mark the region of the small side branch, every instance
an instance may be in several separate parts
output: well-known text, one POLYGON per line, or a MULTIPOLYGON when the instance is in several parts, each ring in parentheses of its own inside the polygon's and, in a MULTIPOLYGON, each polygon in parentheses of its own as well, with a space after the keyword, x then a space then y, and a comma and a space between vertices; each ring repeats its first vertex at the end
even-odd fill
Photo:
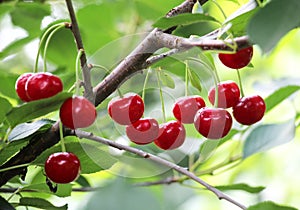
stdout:
POLYGON ((193 173, 182 167, 174 163, 168 161, 155 155, 146 152, 142 150, 131 147, 117 143, 113 141, 100 137, 96 136, 91 133, 79 130, 76 130, 76 134, 79 138, 83 138, 95 141, 115 148, 126 151, 152 161, 169 168, 175 170, 180 173, 186 176, 200 184, 210 191, 214 193, 219 199, 223 199, 235 205, 244 210, 248 209, 243 205, 237 201, 233 199, 219 190, 215 188, 198 177, 193 173))

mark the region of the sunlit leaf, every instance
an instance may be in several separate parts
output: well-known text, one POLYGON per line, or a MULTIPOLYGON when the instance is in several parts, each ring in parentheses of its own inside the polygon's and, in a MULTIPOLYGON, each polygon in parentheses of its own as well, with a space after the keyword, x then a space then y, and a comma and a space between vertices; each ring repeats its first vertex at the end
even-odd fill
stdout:
POLYGON ((160 79, 163 85, 169 87, 169 88, 174 89, 175 87, 175 83, 173 79, 169 74, 162 70, 159 71, 160 75, 160 79))
POLYGON ((233 190, 239 190, 244 191, 250 193, 259 193, 265 189, 266 188, 261 186, 255 187, 247 185, 249 184, 239 183, 241 184, 236 184, 220 186, 216 186, 214 187, 222 191, 233 190))
POLYGON ((0 97, 0 103, 1 107, 0 112, 0 125, 4 120, 6 115, 12 108, 12 106, 7 99, 0 97))
POLYGON ((246 139, 243 150, 243 157, 246 158, 256 153, 268 150, 272 148, 288 142, 292 140, 294 138, 295 134, 295 124, 294 119, 293 119, 286 122, 279 124, 273 124, 261 125, 253 129, 246 139))
POLYGON ((23 187, 23 190, 30 190, 35 192, 42 193, 53 194, 59 197, 67 197, 71 195, 72 189, 72 185, 70 184, 58 184, 57 186, 57 190, 55 193, 51 192, 51 191, 45 182, 41 183, 35 184, 31 184, 23 187))
POLYGON ((258 204, 251 206, 248 208, 246 209, 251 210, 297 210, 297 208, 285 206, 279 205, 274 203, 270 201, 268 201, 266 202, 258 203, 258 204))
POLYGON ((21 206, 29 206, 41 209, 62 210, 66 210, 68 209, 68 205, 67 204, 63 206, 54 206, 53 204, 46 200, 41 198, 27 197, 21 197, 18 205, 21 206))
POLYGON ((189 74, 189 79, 193 87, 195 87, 200 93, 202 90, 201 82, 199 77, 194 71, 190 69, 188 73, 189 73, 188 76, 189 74))

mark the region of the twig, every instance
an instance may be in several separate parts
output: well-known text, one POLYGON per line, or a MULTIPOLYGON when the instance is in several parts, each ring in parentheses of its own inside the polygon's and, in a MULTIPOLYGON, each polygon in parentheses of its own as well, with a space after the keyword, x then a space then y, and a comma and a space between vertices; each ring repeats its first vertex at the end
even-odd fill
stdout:
POLYGON ((87 60, 86 56, 84 52, 84 48, 80 32, 76 17, 73 6, 72 1, 73 0, 66 0, 66 4, 68 9, 71 21, 71 23, 70 28, 74 36, 78 50, 82 50, 83 52, 80 58, 80 62, 82 70, 83 79, 84 83, 84 90, 85 88, 84 96, 92 102, 94 102, 94 98, 93 89, 91 82, 90 70, 87 64, 87 60))
POLYGON ((148 153, 140 149, 137 149, 129 146, 123 145, 107 139, 100 137, 96 136, 91 133, 79 130, 76 130, 75 132, 78 138, 85 138, 91 140, 122 150, 135 154, 143 158, 151 160, 159 164, 167 167, 171 169, 173 169, 182 174, 197 182, 203 186, 208 190, 214 193, 220 200, 223 199, 235 205, 244 210, 248 209, 243 205, 237 201, 236 201, 230 197, 219 190, 210 185, 198 177, 193 173, 182 167, 174 163, 168 161, 150 153, 148 153))

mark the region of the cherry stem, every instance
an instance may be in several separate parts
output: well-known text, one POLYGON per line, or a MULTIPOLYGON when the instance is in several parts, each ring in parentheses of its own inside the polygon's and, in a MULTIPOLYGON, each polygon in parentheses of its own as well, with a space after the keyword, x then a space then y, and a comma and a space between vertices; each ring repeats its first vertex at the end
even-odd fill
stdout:
POLYGON ((45 43, 44 51, 43 55, 44 61, 44 72, 47 72, 47 65, 46 56, 48 47, 51 39, 54 34, 59 30, 64 27, 66 26, 64 24, 60 24, 58 25, 57 26, 57 27, 53 29, 47 38, 46 42, 45 43))
POLYGON ((79 95, 79 92, 81 84, 79 80, 79 72, 80 74, 79 64, 80 58, 83 53, 83 49, 79 49, 77 55, 75 63, 75 67, 76 81, 75 83, 76 85, 75 95, 79 95))
POLYGON ((163 121, 166 122, 166 118, 165 105, 163 95, 161 83, 160 80, 161 82, 160 71, 159 73, 160 69, 159 68, 156 72, 157 78, 157 82, 158 84, 160 97, 162 110, 163 114, 163 121))
POLYGON ((221 12, 222 14, 226 21, 227 17, 224 11, 220 5, 219 3, 214 0, 210 1, 215 4, 221 12))
POLYGON ((42 36, 40 40, 38 50, 35 61, 35 64, 34 71, 32 72, 37 73, 38 71, 38 64, 39 56, 41 51, 41 47, 46 38, 51 31, 56 28, 60 26, 62 26, 62 24, 64 25, 66 24, 60 23, 53 25, 47 29, 43 35, 42 36))
POLYGON ((189 95, 188 90, 189 76, 188 77, 189 72, 189 68, 188 63, 189 62, 185 61, 185 96, 188 96, 189 95))
POLYGON ((24 167, 27 167, 31 164, 29 163, 24 163, 26 164, 22 164, 9 167, 1 169, 0 168, 0 173, 2 173, 2 172, 11 170, 24 167))
POLYGON ((144 82, 143 86, 142 95, 142 100, 144 101, 145 100, 145 96, 146 88, 149 78, 149 69, 147 69, 147 71, 144 82))
POLYGON ((59 128, 60 140, 62 152, 66 152, 66 150, 64 138, 63 126, 61 122, 59 122, 59 128))
POLYGON ((245 94, 244 93, 242 82, 241 75, 238 69, 235 71, 237 71, 238 79, 239 84, 241 93, 241 97, 244 97, 245 94))

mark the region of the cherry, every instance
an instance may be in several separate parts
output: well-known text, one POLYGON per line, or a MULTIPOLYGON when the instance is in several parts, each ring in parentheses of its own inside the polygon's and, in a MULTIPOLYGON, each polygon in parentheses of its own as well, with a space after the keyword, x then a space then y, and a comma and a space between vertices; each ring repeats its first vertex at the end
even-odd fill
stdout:
POLYGON ((184 126, 178 121, 170 121, 161 125, 159 129, 159 133, 158 138, 153 142, 160 148, 166 150, 170 150, 175 149, 181 146, 184 142, 186 136, 186 132, 184 126))
POLYGON ((22 101, 27 102, 31 101, 29 97, 28 97, 26 92, 25 90, 25 86, 28 79, 30 77, 34 74, 32 73, 25 73, 18 77, 18 78, 15 84, 15 86, 16 92, 19 97, 22 101))
POLYGON ((226 110, 222 108, 210 108, 204 107, 206 108, 202 108, 196 113, 195 117, 195 121, 194 124, 197 131, 202 135, 207 138, 212 139, 218 139, 223 137, 227 135, 231 128, 232 124, 232 118, 229 112, 226 110))
POLYGON ((158 123, 155 119, 151 118, 142 118, 130 125, 126 126, 126 133, 129 139, 133 142, 137 144, 142 145, 150 143, 154 141, 158 136, 159 131, 159 127, 158 123))
POLYGON ((63 86, 62 82, 60 78, 50 73, 36 73, 29 77, 26 83, 25 88, 27 95, 30 100, 37 100, 51 97, 55 95, 63 90, 63 86))
POLYGON ((95 107, 90 101, 85 98, 81 96, 74 96, 76 97, 69 98, 63 103, 60 109, 60 118, 63 125, 72 129, 78 128, 82 128, 90 126, 95 120, 97 116, 97 113, 95 107))
POLYGON ((247 66, 250 62, 252 58, 253 54, 253 47, 251 46, 246 48, 245 48, 238 51, 234 54, 226 54, 220 53, 218 56, 221 62, 226 66, 233 69, 239 69, 244 67, 247 66))
POLYGON ((186 96, 188 97, 183 97, 178 99, 174 105, 173 108, 173 113, 176 119, 181 122, 186 124, 193 123, 194 121, 194 117, 196 113, 200 108, 205 107, 205 102, 202 97, 198 96, 186 96))
MULTIPOLYGON (((238 86, 235 82, 231 81, 226 81, 218 84, 218 107, 221 108, 228 108, 232 107, 237 104, 240 98, 240 90, 238 86)), ((208 94, 208 98, 210 102, 210 103, 214 105, 215 101, 215 88, 211 88, 208 94)))
POLYGON ((239 102, 233 107, 233 115, 236 120, 240 123, 244 125, 251 125, 259 121, 263 118, 266 108, 265 102, 264 102, 263 98, 258 95, 253 95, 255 96, 250 96, 241 98, 239 102))
POLYGON ((138 95, 134 93, 128 93, 121 97, 117 97, 111 100, 108 105, 108 112, 111 118, 116 122, 122 125, 129 125, 135 122, 141 118, 144 112, 144 103, 141 97, 138 95))
POLYGON ((47 159, 45 163, 45 172, 48 178, 53 182, 62 184, 69 183, 75 180, 79 176, 80 172, 80 162, 78 158, 75 154, 68 152, 56 152, 58 153, 51 154, 47 159))

